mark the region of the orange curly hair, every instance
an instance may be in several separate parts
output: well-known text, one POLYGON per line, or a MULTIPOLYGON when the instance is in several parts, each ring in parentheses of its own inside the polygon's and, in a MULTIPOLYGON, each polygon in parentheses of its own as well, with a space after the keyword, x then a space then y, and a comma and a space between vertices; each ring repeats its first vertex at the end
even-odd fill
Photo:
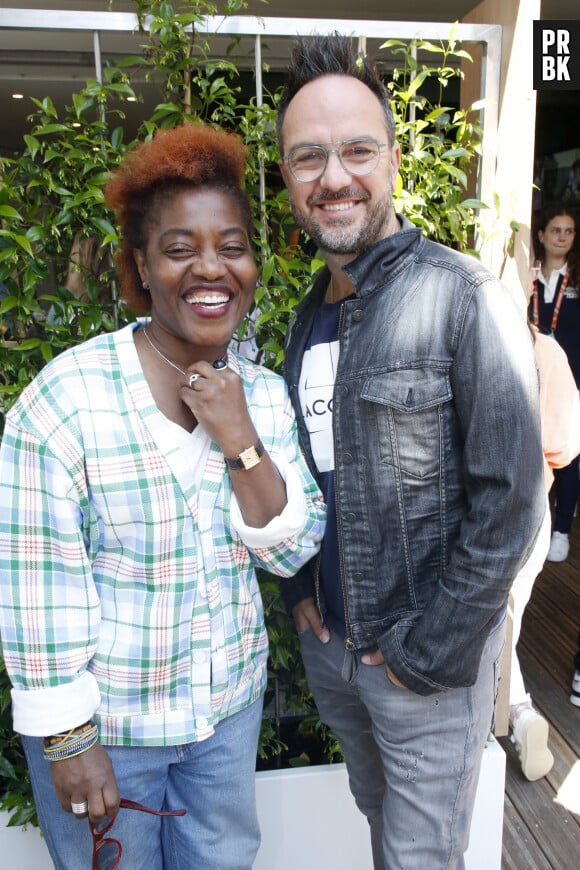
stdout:
POLYGON ((144 250, 147 243, 148 227, 154 223, 158 205, 183 187, 202 186, 220 189, 231 195, 239 207, 251 242, 253 233, 253 226, 249 199, 241 187, 246 165, 246 150, 239 136, 207 126, 190 124, 171 129, 158 131, 152 140, 139 144, 126 154, 117 170, 111 176, 104 189, 105 203, 115 214, 120 226, 121 240, 115 259, 121 294, 130 309, 138 315, 148 314, 151 306, 150 293, 142 285, 133 254, 135 248, 144 250))

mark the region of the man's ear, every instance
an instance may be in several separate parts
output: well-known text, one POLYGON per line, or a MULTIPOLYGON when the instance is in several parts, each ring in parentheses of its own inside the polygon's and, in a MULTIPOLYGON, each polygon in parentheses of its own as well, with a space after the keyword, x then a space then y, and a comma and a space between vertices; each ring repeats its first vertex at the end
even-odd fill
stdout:
POLYGON ((396 141, 392 146, 390 154, 391 176, 393 188, 393 193, 401 161, 401 153, 399 144, 396 141))
POLYGON ((288 182, 289 182, 290 175, 288 173, 288 169, 286 161, 282 159, 278 161, 278 165, 283 179, 286 186, 289 186, 288 182))

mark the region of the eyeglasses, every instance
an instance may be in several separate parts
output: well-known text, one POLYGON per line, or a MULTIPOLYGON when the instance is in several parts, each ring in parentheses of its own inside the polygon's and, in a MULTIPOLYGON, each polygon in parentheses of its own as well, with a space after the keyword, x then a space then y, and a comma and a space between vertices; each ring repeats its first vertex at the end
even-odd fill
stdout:
MULTIPOLYGON (((116 870, 119 866, 122 853, 122 846, 119 840, 108 838, 104 836, 110 831, 116 820, 116 816, 109 819, 105 819, 101 822, 93 823, 89 820, 89 825, 93 840, 93 847, 92 870, 116 870)), ((158 816, 182 816, 186 814, 186 809, 167 811, 158 811, 136 802, 121 798, 119 807, 143 812, 158 816)))
POLYGON ((380 143, 371 137, 361 137, 334 143, 337 147, 329 148, 320 144, 294 146, 283 159, 288 165, 289 169, 296 181, 304 183, 319 180, 326 170, 330 153, 336 153, 341 165, 346 172, 354 176, 364 176, 370 174, 378 166, 382 148, 386 147, 386 143, 380 143))

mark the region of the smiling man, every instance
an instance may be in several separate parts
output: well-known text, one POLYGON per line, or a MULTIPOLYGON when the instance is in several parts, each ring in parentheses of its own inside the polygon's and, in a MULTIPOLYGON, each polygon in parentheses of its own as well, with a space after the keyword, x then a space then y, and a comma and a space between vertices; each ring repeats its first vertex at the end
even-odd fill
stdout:
POLYGON ((299 631, 309 683, 322 718, 336 732, 345 755, 354 798, 369 821, 375 870, 463 868, 482 752, 491 728, 504 638, 506 602, 511 583, 535 540, 545 510, 538 404, 538 385, 530 336, 499 282, 476 260, 431 242, 394 210, 391 196, 401 160, 388 95, 380 79, 349 38, 336 35, 297 40, 277 118, 282 170, 297 223, 311 236, 327 262, 296 314, 287 336, 285 371, 298 421, 302 446, 329 505, 322 553, 295 579, 283 583, 284 596, 299 631))

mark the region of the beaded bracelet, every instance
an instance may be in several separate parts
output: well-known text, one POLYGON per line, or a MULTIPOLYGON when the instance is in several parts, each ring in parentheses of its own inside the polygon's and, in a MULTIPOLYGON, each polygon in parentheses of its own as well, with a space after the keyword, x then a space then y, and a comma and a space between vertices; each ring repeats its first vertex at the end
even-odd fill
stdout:
POLYGON ((45 759, 49 761, 56 761, 74 757, 91 748, 98 741, 98 730, 94 721, 90 720, 84 724, 69 731, 43 738, 43 754, 45 759))

